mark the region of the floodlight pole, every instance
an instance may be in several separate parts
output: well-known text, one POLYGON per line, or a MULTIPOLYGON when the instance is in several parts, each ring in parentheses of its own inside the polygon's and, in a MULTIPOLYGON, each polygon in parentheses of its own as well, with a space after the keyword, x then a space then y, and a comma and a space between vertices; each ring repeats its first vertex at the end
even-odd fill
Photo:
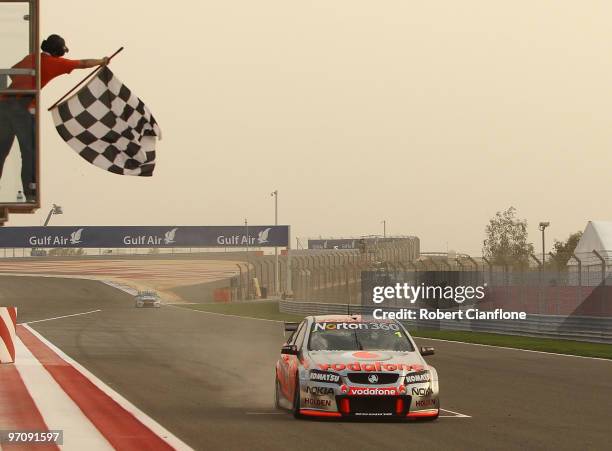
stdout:
POLYGON ((539 225, 539 229, 542 233, 542 263, 543 265, 546 261, 545 244, 545 230, 550 224, 550 222, 540 222, 539 225))
POLYGON ((289 226, 288 230, 287 253, 286 285, 286 293, 287 297, 291 298, 293 297, 292 278, 292 273, 291 266, 292 262, 291 253, 291 227, 289 226))
POLYGON ((246 218, 245 217, 244 223, 246 230, 246 249, 247 271, 247 299, 250 299, 251 288, 250 271, 249 247, 249 242, 250 238, 249 235, 248 222, 246 218))
POLYGON ((48 226, 52 216, 55 214, 56 215, 63 214, 63 212, 62 207, 55 204, 54 203, 44 223, 44 227, 48 226))
MULTIPOLYGON (((274 249, 275 254, 274 283, 275 296, 279 296, 279 263, 278 248, 276 245, 274 249)), ((278 224, 278 190, 276 190, 271 193, 272 198, 274 196, 275 210, 275 226, 279 225, 278 224)))
POLYGON ((44 227, 48 226, 48 225, 53 214, 53 207, 49 212, 47 217, 43 225, 44 227))

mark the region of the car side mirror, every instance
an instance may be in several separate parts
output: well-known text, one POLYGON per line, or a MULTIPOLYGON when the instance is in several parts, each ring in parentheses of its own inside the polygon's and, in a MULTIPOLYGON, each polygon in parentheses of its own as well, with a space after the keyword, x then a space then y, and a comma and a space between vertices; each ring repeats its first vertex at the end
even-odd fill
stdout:
POLYGON ((420 354, 423 356, 434 355, 435 353, 435 348, 431 347, 421 347, 420 350, 420 354))
POLYGON ((283 345, 281 349, 281 354, 290 355, 298 355, 298 350, 296 345, 283 345))

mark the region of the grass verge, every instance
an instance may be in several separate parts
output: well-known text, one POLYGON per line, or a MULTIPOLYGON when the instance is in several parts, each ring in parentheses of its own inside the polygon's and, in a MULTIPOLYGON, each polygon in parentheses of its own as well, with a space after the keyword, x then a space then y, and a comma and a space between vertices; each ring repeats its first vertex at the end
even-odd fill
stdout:
POLYGON ((612 359, 612 345, 577 341, 550 339, 546 338, 506 335, 490 333, 459 331, 435 330, 420 329, 410 331, 414 337, 430 338, 461 342, 481 344, 554 353, 612 359))
MULTIPOLYGON (((491 333, 419 329, 420 330, 409 330, 414 337, 430 338, 461 342, 539 351, 563 354, 612 359, 612 345, 605 344, 553 339, 495 334, 491 333)), ((189 304, 182 307, 207 312, 281 321, 301 321, 303 316, 282 313, 278 311, 278 301, 253 301, 252 302, 221 304, 189 304)))
POLYGON ((187 304, 181 307, 202 311, 221 314, 249 317, 253 318, 274 320, 281 321, 301 321, 303 316, 287 314, 279 312, 278 307, 278 302, 274 301, 253 301, 251 302, 220 304, 187 304))

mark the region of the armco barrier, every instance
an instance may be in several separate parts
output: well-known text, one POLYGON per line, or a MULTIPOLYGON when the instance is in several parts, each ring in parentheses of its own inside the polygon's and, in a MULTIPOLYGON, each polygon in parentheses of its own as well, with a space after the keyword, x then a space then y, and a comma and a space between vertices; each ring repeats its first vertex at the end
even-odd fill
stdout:
MULTIPOLYGON (((612 344, 612 317, 568 316, 527 314, 527 318, 523 320, 444 320, 437 321, 429 320, 412 320, 402 321, 408 328, 431 328, 446 330, 485 332, 511 335, 532 336, 612 344)), ((317 303, 302 301, 279 301, 279 310, 284 313, 303 315, 343 314, 371 314, 374 307, 357 305, 317 303)), ((391 308, 384 308, 389 311, 399 309, 391 308)))
POLYGON ((16 307, 0 307, 0 364, 9 363, 14 363, 15 359, 15 346, 14 346, 16 335, 16 323, 17 311, 16 307))

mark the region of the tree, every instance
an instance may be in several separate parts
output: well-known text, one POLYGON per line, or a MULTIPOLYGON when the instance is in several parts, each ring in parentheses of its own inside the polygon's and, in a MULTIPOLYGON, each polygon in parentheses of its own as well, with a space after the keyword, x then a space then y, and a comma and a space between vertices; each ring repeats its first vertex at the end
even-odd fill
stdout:
POLYGON ((556 269, 565 267, 574 252, 576 247, 582 236, 582 232, 578 231, 569 235, 569 237, 564 241, 554 240, 553 249, 551 253, 552 255, 549 262, 556 269))
POLYGON ((505 266, 526 267, 529 265, 529 259, 534 250, 533 244, 528 242, 527 221, 523 219, 516 218, 516 209, 512 206, 504 211, 498 211, 495 216, 491 219, 485 229, 486 237, 483 243, 483 255, 491 260, 492 264, 505 266))

